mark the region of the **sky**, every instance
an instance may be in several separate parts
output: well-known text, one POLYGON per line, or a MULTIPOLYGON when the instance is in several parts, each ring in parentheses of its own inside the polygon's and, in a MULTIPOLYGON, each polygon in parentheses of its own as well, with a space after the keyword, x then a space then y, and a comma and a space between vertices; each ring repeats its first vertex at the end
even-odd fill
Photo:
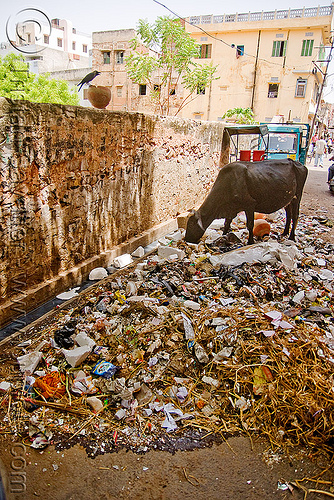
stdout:
MULTIPOLYGON (((159 4, 153 0, 48 0, 42 0, 32 3, 22 0, 13 0, 5 2, 3 1, 1 7, 0 34, 0 42, 7 40, 5 27, 9 16, 13 20, 22 9, 36 8, 46 13, 49 18, 69 19, 77 30, 90 34, 94 31, 105 31, 119 29, 136 28, 139 19, 148 19, 151 23, 159 16, 172 14, 164 6, 180 16, 185 17, 200 15, 219 15, 239 12, 240 13, 272 10, 276 9, 281 10, 291 8, 314 7, 318 5, 330 5, 332 0, 280 0, 272 1, 269 5, 267 0, 236 0, 232 2, 224 2, 217 0, 161 0, 159 4)), ((334 102, 334 79, 330 78, 324 94, 327 101, 334 102)), ((334 73, 334 63, 332 63, 329 73, 334 73)))

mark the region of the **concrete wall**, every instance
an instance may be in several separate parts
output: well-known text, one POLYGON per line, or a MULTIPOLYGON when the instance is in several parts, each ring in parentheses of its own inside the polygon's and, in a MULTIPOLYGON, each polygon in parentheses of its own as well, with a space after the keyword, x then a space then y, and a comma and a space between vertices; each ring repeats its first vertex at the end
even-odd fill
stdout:
POLYGON ((29 308, 44 300, 64 286, 75 285, 77 279, 87 278, 89 270, 97 264, 109 265, 107 257, 109 250, 199 204, 204 198, 218 171, 223 131, 223 125, 219 123, 202 123, 195 121, 156 117, 135 113, 112 112, 76 107, 15 101, 2 98, 0 102, 0 149, 1 157, 0 200, 0 263, 1 307, 0 325, 8 321, 11 301, 21 294, 30 295, 29 308), (61 283, 57 287, 42 288, 46 282, 61 283), (73 273, 80 268, 82 273, 73 273), (95 260, 102 255, 105 259, 95 260), (38 289, 40 293, 30 293, 38 289))

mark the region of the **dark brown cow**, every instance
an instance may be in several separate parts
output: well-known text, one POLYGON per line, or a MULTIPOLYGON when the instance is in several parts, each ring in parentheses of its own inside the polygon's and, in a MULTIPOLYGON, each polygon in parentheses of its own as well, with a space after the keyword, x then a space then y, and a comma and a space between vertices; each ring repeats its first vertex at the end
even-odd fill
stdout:
POLYGON ((284 207, 286 212, 286 222, 283 236, 288 235, 291 221, 292 225, 289 239, 294 240, 299 213, 299 208, 302 194, 308 171, 306 167, 294 160, 286 159, 282 160, 267 160, 259 162, 235 162, 222 167, 210 192, 201 206, 188 220, 185 238, 186 242, 197 243, 213 220, 225 218, 224 235, 229 231, 231 222, 239 212, 245 211, 247 219, 247 228, 249 232, 248 244, 254 243, 253 235, 254 219, 254 211, 267 214, 272 213, 284 207))

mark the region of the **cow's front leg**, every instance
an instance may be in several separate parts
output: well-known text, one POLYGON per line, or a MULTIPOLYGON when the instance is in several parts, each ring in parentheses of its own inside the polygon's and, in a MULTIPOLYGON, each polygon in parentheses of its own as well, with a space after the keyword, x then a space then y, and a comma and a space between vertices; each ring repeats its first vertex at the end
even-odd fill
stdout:
POLYGON ((249 245, 254 243, 253 231, 254 227, 254 211, 246 211, 247 227, 249 234, 248 238, 248 242, 247 244, 249 245))
POLYGON ((223 233, 224 235, 228 233, 230 229, 231 221, 232 223, 233 218, 225 218, 224 228, 223 233))

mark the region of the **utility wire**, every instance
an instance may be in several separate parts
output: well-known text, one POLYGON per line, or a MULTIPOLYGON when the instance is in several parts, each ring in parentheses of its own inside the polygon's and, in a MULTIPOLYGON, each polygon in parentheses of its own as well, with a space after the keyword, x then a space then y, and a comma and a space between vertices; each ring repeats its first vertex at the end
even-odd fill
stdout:
MULTIPOLYGON (((184 18, 173 11, 168 7, 157 0, 153 0, 153 1, 161 6, 178 18, 191 26, 195 27, 211 38, 220 42, 232 49, 235 50, 235 44, 230 44, 226 42, 226 41, 211 34, 199 26, 191 23, 184 18)), ((268 63, 270 63, 269 64, 278 66, 283 67, 282 64, 277 63, 263 58, 259 58, 257 59, 268 63)), ((256 57, 255 55, 248 53, 245 52, 244 54, 255 59, 256 57)), ((285 66, 287 69, 292 70, 296 69, 295 67, 291 67, 285 66)))

